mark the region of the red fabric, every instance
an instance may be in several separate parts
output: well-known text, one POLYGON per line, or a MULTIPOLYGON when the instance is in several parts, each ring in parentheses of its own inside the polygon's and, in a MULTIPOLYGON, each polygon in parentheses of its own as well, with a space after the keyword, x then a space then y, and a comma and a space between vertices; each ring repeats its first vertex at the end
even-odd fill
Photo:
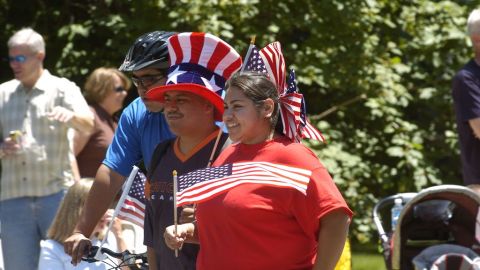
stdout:
POLYGON ((190 37, 190 44, 194 44, 198 46, 192 46, 191 50, 192 49, 189 62, 192 63, 198 63, 204 46, 205 35, 202 33, 193 33, 190 37))
POLYGON ((260 54, 266 63, 268 72, 269 73, 269 77, 276 86, 278 91, 279 95, 282 95, 285 91, 286 87, 286 83, 285 76, 286 70, 285 63, 282 51, 280 42, 276 41, 267 45, 267 46, 260 50, 260 54))
POLYGON ((319 219, 331 211, 337 209, 343 209, 348 215, 352 214, 328 173, 312 152, 303 145, 290 142, 285 136, 272 141, 255 145, 236 144, 226 148, 215 162, 213 166, 242 161, 265 161, 303 168, 314 171, 308 187, 306 196, 297 190, 251 184, 240 185, 208 201, 198 204, 197 211, 198 230, 201 246, 196 268, 201 270, 232 269, 311 269, 316 257, 319 226, 319 219))
POLYGON ((169 46, 169 52, 171 47, 172 51, 173 50, 176 57, 175 58, 175 63, 171 63, 171 57, 169 58, 170 64, 170 66, 176 65, 181 63, 183 60, 183 51, 180 45, 179 37, 178 35, 174 35, 170 37, 168 41, 170 43, 169 46))

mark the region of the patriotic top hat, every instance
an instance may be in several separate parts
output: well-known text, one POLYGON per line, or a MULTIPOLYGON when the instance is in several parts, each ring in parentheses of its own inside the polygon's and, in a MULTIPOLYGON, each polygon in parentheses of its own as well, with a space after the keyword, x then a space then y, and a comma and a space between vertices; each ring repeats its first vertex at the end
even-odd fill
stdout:
POLYGON ((223 100, 225 83, 231 76, 236 71, 241 67, 242 63, 240 55, 229 45, 219 38, 207 33, 190 32, 173 35, 167 41, 170 60, 170 66, 168 70, 168 77, 165 85, 154 88, 146 93, 147 98, 163 102, 165 91, 186 91, 200 96, 212 103, 215 109, 215 120, 220 121, 224 110, 223 105, 223 100))

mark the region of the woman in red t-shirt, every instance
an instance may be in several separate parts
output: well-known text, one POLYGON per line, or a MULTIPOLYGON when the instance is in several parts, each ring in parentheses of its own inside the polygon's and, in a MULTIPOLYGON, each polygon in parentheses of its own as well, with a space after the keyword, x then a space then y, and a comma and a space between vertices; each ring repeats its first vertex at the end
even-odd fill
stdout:
POLYGON ((347 236, 348 226, 352 213, 325 168, 311 150, 299 143, 296 143, 276 130, 279 113, 279 96, 275 86, 264 74, 250 73, 241 73, 233 76, 227 83, 227 92, 224 103, 225 109, 223 120, 234 143, 223 151, 214 163, 213 166, 246 161, 262 161, 305 169, 312 172, 305 195, 293 188, 284 188, 248 183, 239 185, 198 204, 196 214, 196 223, 178 225, 176 235, 173 226, 168 227, 165 233, 166 244, 171 248, 180 248, 183 242, 198 242, 201 246, 197 261, 197 269, 319 269, 326 270, 333 269, 341 254, 347 236))

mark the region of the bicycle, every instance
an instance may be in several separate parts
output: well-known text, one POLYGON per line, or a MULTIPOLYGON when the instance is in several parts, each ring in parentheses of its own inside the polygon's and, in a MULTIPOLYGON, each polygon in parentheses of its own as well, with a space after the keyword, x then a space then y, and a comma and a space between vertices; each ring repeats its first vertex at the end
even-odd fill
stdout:
POLYGON ((132 270, 141 270, 148 269, 148 262, 146 253, 134 254, 127 250, 122 252, 115 252, 107 248, 102 247, 99 253, 100 256, 96 256, 99 248, 98 246, 91 246, 90 250, 86 256, 82 258, 82 260, 91 263, 98 262, 102 262, 111 267, 110 269, 123 269, 122 267, 128 267, 132 270))

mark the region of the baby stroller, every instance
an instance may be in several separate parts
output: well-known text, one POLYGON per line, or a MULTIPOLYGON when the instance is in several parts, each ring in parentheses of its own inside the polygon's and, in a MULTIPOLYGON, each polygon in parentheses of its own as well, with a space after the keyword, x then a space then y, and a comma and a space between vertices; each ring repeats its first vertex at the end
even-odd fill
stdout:
MULTIPOLYGON (((424 250, 431 247, 444 244, 452 244, 467 248, 473 254, 480 254, 480 247, 475 235, 476 221, 480 203, 480 196, 472 190, 463 186, 451 185, 441 185, 422 190, 418 193, 401 193, 384 198, 377 203, 373 210, 373 219, 378 231, 386 266, 390 270, 414 270, 414 265, 411 261, 424 250), (397 222, 396 228, 390 228, 390 233, 385 231, 382 220, 393 205, 396 198, 401 198, 404 205, 397 222)), ((391 221, 388 217, 384 220, 391 221)))

